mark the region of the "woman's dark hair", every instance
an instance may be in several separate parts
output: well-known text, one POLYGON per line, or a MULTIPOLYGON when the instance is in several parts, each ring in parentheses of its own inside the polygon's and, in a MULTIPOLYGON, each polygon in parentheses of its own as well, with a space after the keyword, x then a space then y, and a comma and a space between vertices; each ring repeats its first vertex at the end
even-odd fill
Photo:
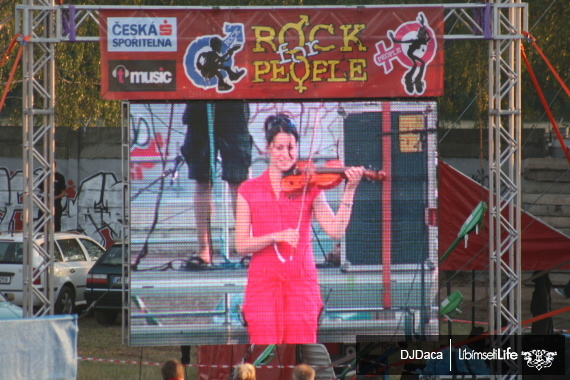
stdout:
POLYGON ((296 141, 299 142, 299 135, 294 122, 290 117, 284 114, 278 114, 276 115, 267 117, 264 124, 265 136, 268 145, 270 144, 276 135, 280 132, 293 135, 296 141))

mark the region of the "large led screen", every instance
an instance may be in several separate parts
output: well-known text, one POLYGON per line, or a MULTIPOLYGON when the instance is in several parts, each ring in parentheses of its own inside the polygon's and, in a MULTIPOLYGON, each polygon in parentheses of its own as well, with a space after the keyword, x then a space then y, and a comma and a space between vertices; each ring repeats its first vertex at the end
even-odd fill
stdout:
POLYGON ((438 334, 437 257, 436 103, 431 101, 384 101, 336 102, 190 101, 186 103, 128 103, 129 165, 128 207, 130 268, 128 337, 131 345, 233 344, 244 343, 260 344, 334 342, 355 342, 358 335, 423 337, 438 334))

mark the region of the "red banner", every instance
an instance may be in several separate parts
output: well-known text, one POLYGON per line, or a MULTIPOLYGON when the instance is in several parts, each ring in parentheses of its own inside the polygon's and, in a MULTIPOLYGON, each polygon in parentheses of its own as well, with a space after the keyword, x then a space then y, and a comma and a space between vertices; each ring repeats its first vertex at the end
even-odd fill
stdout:
POLYGON ((401 7, 311 8, 172 9, 100 10, 100 41, 102 68, 102 97, 108 99, 154 100, 217 99, 254 99, 424 97, 442 96, 443 92, 443 9, 439 7, 401 7))

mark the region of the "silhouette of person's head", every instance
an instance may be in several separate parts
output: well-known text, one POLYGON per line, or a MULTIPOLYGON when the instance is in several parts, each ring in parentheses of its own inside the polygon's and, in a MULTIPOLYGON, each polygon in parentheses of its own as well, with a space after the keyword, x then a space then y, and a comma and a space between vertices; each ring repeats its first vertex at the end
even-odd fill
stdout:
POLYGON ((210 39, 210 47, 211 47, 213 51, 220 52, 222 47, 222 40, 218 37, 215 36, 210 39))
POLYGON ((182 364, 175 359, 170 359, 165 362, 162 367, 161 370, 163 380, 184 380, 185 375, 184 372, 184 368, 182 364))
POLYGON ((242 363, 238 365, 237 365, 234 370, 233 380, 255 380, 256 378, 256 372, 255 368, 252 364, 248 363, 242 363))
POLYGON ((295 380, 314 380, 316 374, 314 369, 310 366, 306 364, 300 364, 295 367, 293 371, 293 375, 292 379, 295 380))

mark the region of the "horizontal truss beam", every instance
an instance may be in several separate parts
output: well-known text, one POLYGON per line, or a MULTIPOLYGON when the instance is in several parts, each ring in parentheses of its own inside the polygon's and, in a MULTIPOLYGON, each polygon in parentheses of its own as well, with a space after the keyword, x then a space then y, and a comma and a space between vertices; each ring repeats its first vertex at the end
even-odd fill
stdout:
MULTIPOLYGON (((523 8, 526 15, 527 4, 523 3, 513 4, 450 4, 398 5, 402 8, 442 8, 444 12, 445 29, 444 40, 470 40, 525 39, 521 33, 512 33, 519 30, 515 26, 510 24, 508 19, 503 16, 508 9, 523 8), (491 24, 493 19, 495 25, 491 24)), ((26 10, 41 13, 48 11, 54 11, 57 21, 56 36, 45 37, 39 36, 32 36, 32 42, 96 42, 100 41, 99 30, 99 18, 98 14, 100 10, 138 10, 142 11, 163 9, 174 10, 206 10, 210 9, 223 10, 238 10, 246 7, 181 7, 171 6, 166 7, 150 6, 107 6, 67 5, 56 6, 36 5, 16 5, 17 10, 26 10)), ((395 5, 379 5, 377 6, 358 6, 359 9, 393 8, 395 5)), ((247 7, 249 9, 271 10, 276 7, 247 7)), ((320 9, 331 8, 329 6, 317 6, 309 8, 320 9)), ((524 24, 526 30, 527 23, 525 19, 524 24)), ((298 7, 304 9, 309 7, 298 7)))

